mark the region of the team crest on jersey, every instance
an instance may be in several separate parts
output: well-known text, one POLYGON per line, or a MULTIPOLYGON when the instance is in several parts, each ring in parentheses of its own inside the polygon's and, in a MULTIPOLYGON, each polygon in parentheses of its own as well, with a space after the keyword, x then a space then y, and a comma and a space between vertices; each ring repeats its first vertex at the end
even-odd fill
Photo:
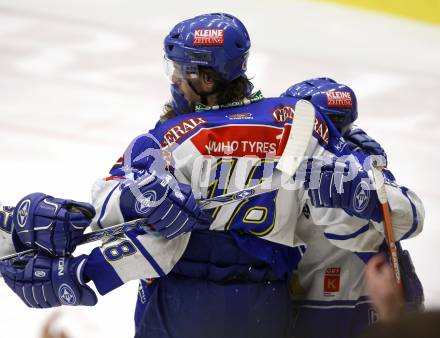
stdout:
POLYGON ((224 30, 222 29, 198 29, 194 31, 194 35, 193 44, 195 46, 223 46, 224 44, 224 30))
POLYGON ((358 212, 363 212, 366 208, 368 205, 370 198, 370 192, 368 184, 365 182, 361 181, 357 186, 355 190, 354 198, 353 203, 354 209, 358 212))
POLYGON ((328 91, 330 92, 326 92, 327 100, 327 107, 348 108, 352 108, 352 99, 351 94, 350 92, 338 91, 328 91))
POLYGON ((339 292, 340 290, 340 280, 341 268, 339 267, 331 267, 326 269, 324 277, 324 295, 327 296, 333 296, 333 294, 339 292))
POLYGON ((191 118, 178 123, 169 129, 165 132, 163 141, 161 146, 165 147, 177 142, 181 139, 186 135, 201 125, 207 124, 207 121, 201 117, 194 117, 196 118, 191 118))
POLYGON ((293 119, 294 115, 294 108, 290 106, 283 106, 281 107, 276 109, 272 111, 272 116, 274 120, 278 123, 282 124, 288 119, 293 119))

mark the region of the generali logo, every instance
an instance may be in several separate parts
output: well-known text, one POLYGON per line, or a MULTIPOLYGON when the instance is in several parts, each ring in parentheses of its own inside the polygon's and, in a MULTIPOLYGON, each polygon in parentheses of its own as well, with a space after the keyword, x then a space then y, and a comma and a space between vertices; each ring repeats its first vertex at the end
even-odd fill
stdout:
POLYGON ((199 29, 194 31, 194 35, 193 44, 195 46, 223 46, 224 44, 224 30, 222 29, 199 29))
POLYGON ((336 91, 328 91, 330 92, 326 92, 327 100, 327 106, 330 107, 351 108, 352 106, 352 99, 351 94, 350 92, 336 91))
POLYGON ((288 119, 293 119, 294 113, 294 108, 290 106, 283 106, 281 107, 276 109, 272 111, 272 115, 275 121, 279 123, 283 123, 288 119))
POLYGON ((179 123, 168 129, 164 135, 164 139, 161 146, 167 146, 179 141, 183 137, 192 131, 199 126, 209 123, 201 117, 197 117, 195 118, 191 118, 183 121, 179 123))
MULTIPOLYGON (((294 119, 294 108, 290 106, 283 106, 272 111, 272 116, 274 120, 278 123, 282 124, 288 119, 294 119)), ((328 144, 329 140, 329 130, 325 122, 317 118, 316 117, 314 125, 314 131, 324 143, 328 144)))
POLYGON ((314 131, 320 138, 324 143, 328 144, 330 136, 329 131, 327 124, 323 121, 317 118, 315 118, 314 131))

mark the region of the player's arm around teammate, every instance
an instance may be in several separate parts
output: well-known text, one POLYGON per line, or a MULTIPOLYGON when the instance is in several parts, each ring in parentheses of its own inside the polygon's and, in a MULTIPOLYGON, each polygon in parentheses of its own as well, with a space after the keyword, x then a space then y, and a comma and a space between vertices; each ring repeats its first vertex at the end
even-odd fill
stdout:
MULTIPOLYGON (((137 331, 138 337, 269 337, 290 337, 292 332, 291 304, 288 300, 286 279, 299 258, 294 225, 298 220, 301 207, 311 200, 307 192, 301 188, 295 191, 281 189, 216 210, 213 226, 223 231, 196 230, 189 236, 188 229, 176 229, 180 236, 172 240, 135 231, 93 250, 84 266, 84 275, 92 279, 101 294, 107 293, 125 282, 142 277, 156 278, 156 287, 143 312, 142 322, 137 331), (235 319, 236 325, 223 325, 235 319)), ((201 191, 201 180, 205 175, 212 180, 203 192, 203 197, 214 196, 246 186, 247 181, 232 182, 232 176, 239 176, 235 164, 249 156, 254 160, 264 162, 268 154, 273 155, 282 151, 293 117, 292 110, 297 100, 289 98, 265 98, 259 93, 251 94, 253 86, 245 74, 250 40, 245 26, 231 14, 212 13, 182 21, 173 28, 165 39, 164 46, 170 76, 172 101, 163 119, 151 133, 159 142, 155 145, 145 136, 136 139, 127 150, 120 162, 111 173, 112 177, 101 181, 95 186, 93 202, 97 212, 93 222, 96 227, 106 227, 143 213, 149 217, 158 217, 148 203, 152 200, 173 199, 177 217, 182 210, 194 226, 200 221, 199 210, 192 204, 190 195, 180 199, 162 186, 160 173, 158 180, 137 180, 146 173, 152 175, 149 151, 174 145, 176 149, 169 149, 180 162, 169 168, 179 184, 189 184, 197 191, 201 191), (209 166, 200 166, 204 175, 192 175, 196 157, 187 155, 209 155, 216 160, 209 166), (220 180, 217 175, 223 163, 228 165, 226 186, 219 188, 220 180), (132 190, 123 183, 128 179, 134 181, 141 201, 131 196, 132 190), (287 114, 282 116, 275 114, 281 107, 287 114)), ((333 229, 339 234, 364 224, 365 218, 374 217, 375 204, 365 213, 339 201, 315 200, 311 207, 316 224, 331 226, 343 219, 348 227, 333 229), (329 208, 323 213, 320 202, 329 208)), ((324 131, 327 121, 317 113, 320 128, 311 136, 309 154, 333 158, 337 155, 337 131, 331 130, 331 141, 324 131)), ((384 237, 374 227, 362 233, 364 242, 358 241, 352 248, 373 246, 384 237)), ((254 166, 243 173, 251 179, 262 179, 261 166, 254 166)), ((356 190, 348 185, 343 201, 354 200, 356 190)), ((323 194, 333 188, 326 182, 310 190, 322 189, 323 194)), ((173 236, 167 225, 159 223, 159 231, 173 236)), ((171 214, 166 211, 160 218, 171 214)))
MULTIPOLYGON (((335 236, 323 229, 311 229, 310 208, 305 208, 303 212, 304 224, 299 229, 301 238, 306 242, 307 250, 299 264, 292 280, 292 296, 298 309, 296 320, 296 336, 301 337, 315 338, 323 336, 339 338, 356 336, 377 319, 375 312, 365 289, 362 276, 365 262, 372 252, 360 252, 354 253, 340 248, 334 244, 347 240, 350 236, 335 236), (323 324, 319 326, 315 325, 316 320, 323 324)), ((357 118, 357 105, 355 93, 348 87, 328 78, 318 78, 304 81, 290 87, 284 95, 310 100, 324 114, 329 117, 341 132, 348 146, 355 151, 360 151, 368 155, 380 155, 387 159, 384 149, 361 129, 352 125, 357 118), (336 102, 336 97, 341 100, 336 102)), ((408 253, 400 250, 400 262, 407 302, 413 307, 421 307, 423 303, 423 290, 420 282, 408 257, 408 253)), ((395 181, 391 174, 387 172, 389 179, 395 181)))
MULTIPOLYGON (((96 273, 93 267, 98 263, 101 267, 107 260, 111 262, 120 259, 122 255, 142 254, 136 247, 138 243, 135 238, 143 235, 143 231, 133 231, 112 242, 108 247, 97 248, 89 255, 71 256, 84 231, 95 216, 95 208, 90 204, 55 198, 41 193, 36 193, 25 196, 18 204, 16 208, 5 208, 2 212, 2 228, 9 229, 9 236, 3 235, 5 244, 19 252, 31 248, 40 250, 37 255, 19 257, 0 263, 0 270, 8 286, 30 307, 50 307, 62 305, 94 305, 97 299, 94 293, 86 284, 96 273)), ((155 228, 158 238, 154 237, 154 241, 167 241, 186 233, 197 227, 207 228, 209 219, 200 212, 190 189, 185 185, 177 183, 173 186, 171 174, 165 173, 161 176, 147 174, 138 176, 136 180, 118 179, 120 212, 122 212, 122 222, 139 218, 143 218, 155 228)), ((98 275, 94 281, 99 291, 103 294, 123 283, 119 277, 114 277, 109 284, 107 277, 102 275, 103 269, 98 269, 98 275)), ((146 272, 141 269, 142 276, 157 276, 173 266, 178 257, 179 253, 172 255, 170 264, 150 264, 151 270, 146 272)))
MULTIPOLYGON (((345 158, 322 162, 318 158, 316 167, 313 165, 306 170, 310 175, 306 184, 308 195, 307 202, 311 208, 311 216, 317 225, 324 226, 327 234, 346 235, 360 231, 357 235, 346 241, 334 240, 333 244, 352 251, 359 251, 362 247, 362 232, 367 233, 368 229, 373 227, 376 231, 383 233, 382 215, 380 209, 374 180, 371 173, 371 155, 379 156, 382 162, 387 163, 386 154, 382 147, 362 130, 352 124, 357 118, 357 103, 355 94, 349 87, 339 84, 328 78, 321 78, 304 81, 289 88, 282 96, 286 96, 311 100, 314 105, 328 117, 342 135, 340 143, 336 145, 341 154, 348 154, 345 158), (343 230, 340 224, 335 224, 331 219, 329 224, 323 223, 329 219, 325 215, 332 211, 327 208, 340 208, 352 216, 370 221, 356 229, 352 228, 343 230)), ((398 185, 390 171, 385 169, 385 186, 388 196, 396 240, 408 238, 416 235, 422 230, 424 218, 424 210, 422 202, 414 192, 405 187, 398 185)), ((379 244, 383 241, 378 236, 379 244)))

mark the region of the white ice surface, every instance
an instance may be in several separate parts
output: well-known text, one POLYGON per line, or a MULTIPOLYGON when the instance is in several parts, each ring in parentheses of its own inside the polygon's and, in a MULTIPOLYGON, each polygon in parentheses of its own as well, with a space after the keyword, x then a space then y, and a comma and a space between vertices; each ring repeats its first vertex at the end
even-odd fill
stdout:
MULTIPOLYGON (((415 190, 424 201, 427 213, 424 232, 418 237, 405 242, 405 247, 410 249, 418 272, 424 285, 428 307, 440 307, 439 267, 440 255, 438 219, 440 215, 438 171, 439 161, 437 144, 440 140, 439 108, 440 80, 440 27, 368 12, 319 3, 296 1, 189 1, 152 2, 139 0, 38 0, 0 0, 0 200, 6 205, 14 205, 23 195, 35 191, 41 191, 57 196, 89 201, 91 183, 97 178, 106 176, 109 168, 122 152, 132 137, 151 128, 161 112, 161 105, 168 97, 168 85, 162 72, 162 38, 177 21, 203 12, 224 11, 237 15, 248 27, 253 45, 249 62, 249 74, 254 76, 254 82, 267 96, 278 95, 292 84, 307 78, 325 75, 351 85, 359 99, 360 125, 381 142, 389 156, 390 165, 398 180, 415 190)), ((65 318, 59 323, 74 337, 133 337, 133 314, 137 283, 132 282, 100 299, 98 305, 92 308, 64 308, 65 318)), ((5 285, 0 285, 0 338, 36 338, 43 321, 52 310, 28 310, 5 285)), ((86 254, 90 247, 79 250, 86 254)))

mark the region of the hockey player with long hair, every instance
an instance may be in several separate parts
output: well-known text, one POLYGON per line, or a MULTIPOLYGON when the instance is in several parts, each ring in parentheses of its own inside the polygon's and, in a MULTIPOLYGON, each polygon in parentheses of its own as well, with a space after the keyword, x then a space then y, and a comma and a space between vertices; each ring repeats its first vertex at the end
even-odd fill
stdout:
MULTIPOLYGON (((288 282, 303 253, 302 241, 296 230, 304 222, 302 211, 307 205, 314 225, 334 236, 351 236, 336 245, 357 252, 376 252, 383 241, 382 220, 377 193, 368 171, 368 160, 364 154, 345 147, 339 132, 328 117, 316 111, 313 133, 308 141, 304 165, 278 189, 217 207, 208 213, 200 209, 196 200, 238 191, 258 183, 271 175, 286 146, 291 128, 295 126, 295 108, 299 99, 289 97, 265 98, 260 91, 254 92, 252 84, 245 74, 251 39, 244 25, 233 15, 212 12, 179 22, 164 39, 166 70, 171 83, 171 102, 166 105, 163 117, 150 132, 134 139, 116 164, 111 168, 109 177, 95 184, 92 197, 93 205, 78 205, 40 195, 25 197, 17 206, 11 231, 17 245, 41 248, 37 255, 0 264, 5 281, 30 307, 48 307, 60 305, 94 305, 98 299, 86 283, 92 282, 102 296, 132 279, 149 280, 140 287, 136 325, 136 337, 294 337, 294 306, 289 297, 288 282), (91 227, 102 228, 142 217, 157 231, 157 235, 138 230, 132 230, 92 250, 90 254, 76 257, 67 254, 73 251, 78 232, 95 211, 91 227), (56 227, 47 221, 57 216, 56 227), (79 218, 80 225, 70 221, 79 218)), ((404 191, 396 185, 387 185, 396 237, 400 239, 415 225, 414 236, 421 230, 423 215, 421 201, 411 192, 411 198, 418 214, 417 221, 404 191)))

